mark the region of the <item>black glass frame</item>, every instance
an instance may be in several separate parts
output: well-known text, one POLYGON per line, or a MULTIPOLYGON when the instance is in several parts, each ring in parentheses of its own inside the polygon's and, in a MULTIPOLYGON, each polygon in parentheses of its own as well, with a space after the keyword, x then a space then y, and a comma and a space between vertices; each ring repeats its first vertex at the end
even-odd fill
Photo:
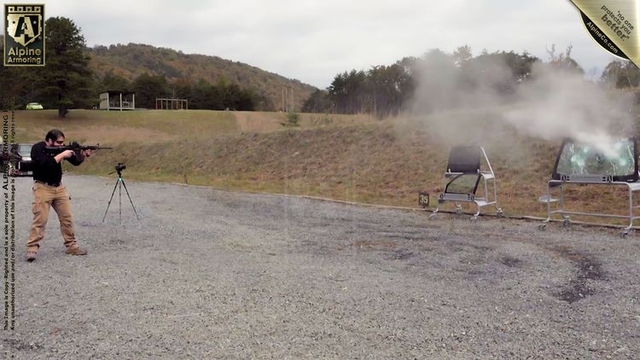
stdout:
POLYGON ((600 144, 589 144, 578 142, 570 138, 565 138, 557 154, 552 175, 552 180, 562 180, 565 176, 569 176, 577 174, 584 175, 603 175, 608 177, 617 182, 635 182, 639 180, 638 167, 638 150, 636 137, 629 137, 616 140, 612 142, 600 144), (611 152, 608 155, 606 149, 611 152))

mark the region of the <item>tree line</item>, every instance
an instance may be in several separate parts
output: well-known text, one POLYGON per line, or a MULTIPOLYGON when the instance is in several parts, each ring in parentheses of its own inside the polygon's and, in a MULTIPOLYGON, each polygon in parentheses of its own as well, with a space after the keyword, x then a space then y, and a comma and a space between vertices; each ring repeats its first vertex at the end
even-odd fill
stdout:
MULTIPOLYGON (((470 47, 466 45, 457 48, 453 53, 447 53, 437 49, 430 50, 421 57, 406 57, 389 66, 375 66, 368 71, 354 70, 337 74, 327 89, 316 91, 304 102, 302 112, 322 112, 348 114, 362 113, 373 114, 380 118, 397 115, 411 106, 413 110, 434 111, 459 106, 465 100, 465 94, 471 94, 486 90, 508 100, 519 86, 535 78, 533 66, 547 67, 550 71, 568 71, 584 76, 585 72, 571 56, 572 47, 568 46, 564 52, 556 52, 555 45, 546 50, 549 58, 546 62, 526 52, 521 53, 501 51, 490 53, 485 50, 474 58, 470 47), (420 101, 417 108, 415 100, 419 95, 420 101)), ((605 69, 597 82, 605 87, 614 88, 636 88, 640 82, 640 70, 631 62, 623 60, 612 60, 605 69)))
MULTIPOLYGON (((72 108, 93 108, 99 106, 99 93, 110 90, 115 91, 132 92, 136 93, 136 108, 156 108, 156 98, 176 98, 189 99, 189 109, 230 110, 244 110, 249 111, 273 107, 272 102, 263 94, 243 88, 238 84, 227 81, 222 76, 217 83, 212 84, 205 80, 181 79, 170 81, 164 76, 146 72, 130 80, 112 71, 98 77, 90 68, 90 53, 86 47, 86 42, 79 29, 71 19, 60 17, 54 17, 46 19, 45 46, 46 67, 0 67, 0 99, 15 98, 20 106, 36 100, 46 108, 58 109, 58 115, 63 118, 72 108)), ((0 42, 0 46, 4 47, 4 42, 0 42)))
POLYGON ((188 105, 190 109, 254 111, 259 104, 267 103, 268 99, 261 95, 250 90, 240 88, 239 84, 227 82, 223 78, 215 84, 211 84, 207 81, 202 79, 196 82, 181 79, 170 83, 165 76, 143 73, 130 81, 121 76, 108 71, 96 85, 101 89, 129 92, 134 92, 136 97, 136 107, 143 108, 155 108, 156 98, 166 97, 164 98, 189 99, 188 105))
MULTIPOLYGON (((435 48, 418 57, 406 57, 389 66, 375 66, 368 70, 352 70, 337 74, 327 89, 315 89, 298 110, 302 112, 351 114, 368 113, 382 118, 396 115, 415 105, 414 98, 420 97, 420 110, 431 111, 458 106, 466 93, 488 90, 507 99, 522 84, 532 80, 533 66, 541 64, 555 70, 571 71, 584 75, 584 71, 571 56, 571 46, 561 53, 556 53, 555 46, 548 50, 549 59, 546 63, 526 52, 521 53, 501 51, 490 53, 485 51, 474 57, 469 46, 461 46, 450 54, 435 48)), ((129 79, 121 74, 111 71, 98 75, 89 66, 92 52, 87 50, 84 38, 72 20, 64 17, 47 18, 45 35, 46 67, 0 67, 0 98, 17 98, 19 104, 37 101, 47 108, 56 108, 60 117, 64 117, 72 108, 92 108, 97 106, 100 93, 109 90, 136 93, 136 107, 155 108, 157 98, 176 98, 189 99, 189 109, 268 111, 277 108, 265 91, 251 90, 221 76, 214 84, 202 78, 195 79, 185 75, 169 81, 166 76, 148 71, 129 79)), ((611 88, 634 88, 640 85, 640 71, 631 61, 615 60, 607 65, 598 82, 611 88)), ((162 56, 176 56, 169 51, 165 51, 162 56)), ((99 48, 95 52, 107 50, 99 48)))

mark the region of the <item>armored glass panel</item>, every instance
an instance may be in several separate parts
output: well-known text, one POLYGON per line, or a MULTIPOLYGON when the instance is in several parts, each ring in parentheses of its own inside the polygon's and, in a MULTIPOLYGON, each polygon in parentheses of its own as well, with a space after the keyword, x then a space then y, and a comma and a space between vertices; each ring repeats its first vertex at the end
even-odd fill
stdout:
POLYGON ((556 168, 556 173, 560 175, 604 175, 616 177, 632 177, 637 169, 635 155, 635 142, 631 139, 624 139, 618 141, 609 143, 591 144, 578 143, 569 141, 565 142, 559 155, 556 168))

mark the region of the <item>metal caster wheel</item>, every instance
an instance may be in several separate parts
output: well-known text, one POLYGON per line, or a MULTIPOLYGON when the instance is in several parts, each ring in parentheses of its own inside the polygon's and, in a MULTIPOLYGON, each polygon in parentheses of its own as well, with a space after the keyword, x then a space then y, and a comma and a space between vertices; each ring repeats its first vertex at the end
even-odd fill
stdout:
POLYGON ((541 231, 545 231, 546 229, 546 224, 547 223, 538 225, 538 229, 541 231))
POLYGON ((504 213, 502 209, 500 208, 498 209, 496 214, 498 218, 500 218, 504 217, 504 213))
POLYGON ((565 228, 571 227, 571 221, 568 219, 564 219, 563 222, 563 227, 567 227, 565 228))
POLYGON ((435 219, 436 217, 436 213, 433 213, 429 215, 429 219, 435 219))
POLYGON ((628 230, 625 229, 621 231, 620 236, 621 238, 625 238, 628 234, 628 230))
POLYGON ((476 223, 478 219, 478 218, 477 216, 473 216, 472 218, 471 216, 470 222, 472 223, 476 223))
POLYGON ((462 207, 460 205, 456 205, 455 211, 458 215, 462 214, 462 207))

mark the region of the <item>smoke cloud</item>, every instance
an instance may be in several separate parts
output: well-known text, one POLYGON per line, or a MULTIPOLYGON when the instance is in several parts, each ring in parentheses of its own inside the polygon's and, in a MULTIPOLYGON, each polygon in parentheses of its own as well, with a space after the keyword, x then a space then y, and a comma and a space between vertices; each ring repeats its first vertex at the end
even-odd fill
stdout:
POLYGON ((518 90, 518 94, 521 101, 521 108, 505 112, 503 118, 505 122, 513 126, 524 134, 546 140, 559 140, 566 137, 572 138, 577 141, 595 144, 611 142, 620 137, 633 136, 633 118, 630 110, 632 106, 632 97, 607 92, 603 86, 584 79, 581 74, 573 72, 553 70, 538 62, 533 68, 533 81, 524 84, 518 90))
POLYGON ((580 72, 557 68, 541 61, 534 63, 526 80, 521 82, 515 79, 510 68, 496 57, 490 62, 484 62, 476 69, 467 69, 462 77, 456 66, 443 60, 425 62, 419 70, 419 81, 411 111, 420 118, 419 122, 444 145, 471 144, 512 152, 513 157, 518 152, 524 153, 522 138, 532 138, 545 141, 556 141, 559 146, 563 138, 572 138, 577 141, 594 144, 612 142, 617 139, 635 135, 631 111, 633 98, 608 91, 603 85, 586 80, 580 72))

